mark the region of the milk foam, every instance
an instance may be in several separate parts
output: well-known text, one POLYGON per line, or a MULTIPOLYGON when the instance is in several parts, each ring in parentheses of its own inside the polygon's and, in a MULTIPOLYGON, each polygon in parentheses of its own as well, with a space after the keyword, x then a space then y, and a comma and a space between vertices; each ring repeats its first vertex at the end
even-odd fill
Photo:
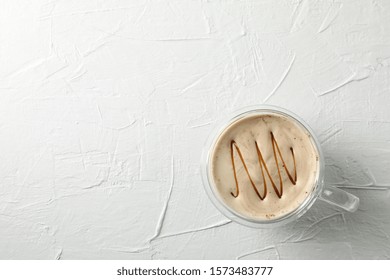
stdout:
POLYGON ((215 186, 216 191, 220 197, 231 209, 246 217, 261 220, 269 220, 281 217, 297 209, 312 193, 318 177, 319 165, 318 153, 309 132, 293 119, 284 115, 264 113, 244 117, 234 122, 223 131, 217 140, 211 153, 210 164, 210 174, 215 186), (266 172, 263 177, 256 147, 256 143, 278 191, 273 190, 272 183, 266 172), (239 193, 235 198, 237 190, 231 154, 233 140, 239 148, 244 160, 244 165, 236 149, 233 149, 233 156, 239 193), (296 182, 288 178, 285 167, 292 173, 295 165, 297 175, 296 182), (265 198, 261 199, 256 193, 249 179, 251 178, 255 185, 258 193, 263 194, 265 184, 267 190, 265 198), (279 152, 273 144, 271 132, 277 142, 278 147, 286 165, 284 168, 279 152), (283 189, 283 194, 279 199, 278 192, 282 183, 283 189), (279 180, 279 174, 275 159, 276 155, 282 180, 279 180), (250 177, 246 174, 248 170, 250 177), (293 149, 294 157, 291 152, 293 149), (264 185, 264 176, 266 181, 264 185))

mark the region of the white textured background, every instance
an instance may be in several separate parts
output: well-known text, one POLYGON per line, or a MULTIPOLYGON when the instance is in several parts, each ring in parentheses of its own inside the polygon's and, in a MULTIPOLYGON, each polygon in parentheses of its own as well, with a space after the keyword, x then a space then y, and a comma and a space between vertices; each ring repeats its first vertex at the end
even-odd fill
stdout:
POLYGON ((289 1, 184 1, 102 1, 0 0, 0 259, 201 259, 266 258, 297 259, 303 258, 386 259, 390 258, 390 82, 390 1, 289 1), (348 190, 362 198, 360 209, 354 214, 344 213, 320 201, 298 222, 275 230, 254 230, 230 222, 215 209, 204 192, 199 171, 201 150, 213 124, 222 117, 243 106, 264 103, 282 106, 296 113, 309 123, 319 136, 326 156, 328 182, 340 185, 357 185, 361 188, 348 190))

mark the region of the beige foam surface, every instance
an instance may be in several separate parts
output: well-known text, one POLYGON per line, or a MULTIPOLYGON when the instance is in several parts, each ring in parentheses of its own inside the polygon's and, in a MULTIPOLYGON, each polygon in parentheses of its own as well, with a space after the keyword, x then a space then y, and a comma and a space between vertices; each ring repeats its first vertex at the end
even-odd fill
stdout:
POLYGON ((235 211, 250 218, 259 219, 275 219, 292 212, 302 204, 312 192, 317 179, 319 167, 318 154, 309 132, 294 120, 283 115, 266 113, 248 116, 236 121, 224 130, 216 142, 210 159, 211 167, 210 173, 217 192, 225 203, 235 211), (256 194, 237 151, 233 147, 233 156, 236 169, 239 195, 234 198, 237 192, 231 155, 231 143, 233 139, 239 148, 250 176, 261 196, 266 195, 263 200, 256 194), (294 160, 290 148, 293 148, 295 159, 297 178, 295 186, 288 176, 280 156, 275 147, 281 178, 279 175, 273 148, 271 132, 272 132, 280 150, 283 159, 290 174, 294 176, 294 160), (265 185, 256 148, 256 141, 270 175, 264 171, 265 185), (283 194, 280 199, 272 186, 270 176, 281 193, 280 177, 283 190, 283 194), (263 190, 267 186, 265 195, 263 190))

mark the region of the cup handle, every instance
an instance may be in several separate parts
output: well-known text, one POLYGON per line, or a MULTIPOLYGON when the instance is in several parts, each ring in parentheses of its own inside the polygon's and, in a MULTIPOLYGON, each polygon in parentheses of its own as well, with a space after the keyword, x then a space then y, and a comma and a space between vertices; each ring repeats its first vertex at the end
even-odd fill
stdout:
POLYGON ((322 200, 332 205, 338 206, 339 207, 345 210, 350 212, 354 212, 358 209, 359 203, 359 198, 354 195, 351 194, 334 186, 325 186, 322 192, 319 197, 322 200))

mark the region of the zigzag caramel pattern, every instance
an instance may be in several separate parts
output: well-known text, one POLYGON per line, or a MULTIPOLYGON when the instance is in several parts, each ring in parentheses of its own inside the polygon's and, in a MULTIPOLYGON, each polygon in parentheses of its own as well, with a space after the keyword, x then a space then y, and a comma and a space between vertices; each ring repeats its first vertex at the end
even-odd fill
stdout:
POLYGON ((231 195, 236 198, 239 194, 239 187, 234 159, 234 149, 236 150, 241 161, 252 186, 255 192, 260 199, 261 200, 265 200, 267 193, 267 184, 265 176, 265 171, 270 180, 273 188, 278 197, 281 198, 283 194, 283 183, 281 175, 281 170, 279 166, 278 157, 279 156, 285 171, 289 179, 293 185, 296 185, 297 177, 296 165, 294 151, 292 147, 290 147, 291 154, 293 159, 294 167, 294 179, 288 169, 280 150, 277 142, 272 132, 270 132, 272 143, 273 152, 275 161, 278 171, 278 175, 280 183, 279 187, 280 191, 277 187, 270 173, 266 163, 256 141, 255 142, 258 159, 262 175, 264 187, 263 195, 260 194, 250 174, 242 154, 236 142, 232 140, 230 145, 231 149, 231 160, 233 168, 236 187, 236 195, 231 191, 231 195))

